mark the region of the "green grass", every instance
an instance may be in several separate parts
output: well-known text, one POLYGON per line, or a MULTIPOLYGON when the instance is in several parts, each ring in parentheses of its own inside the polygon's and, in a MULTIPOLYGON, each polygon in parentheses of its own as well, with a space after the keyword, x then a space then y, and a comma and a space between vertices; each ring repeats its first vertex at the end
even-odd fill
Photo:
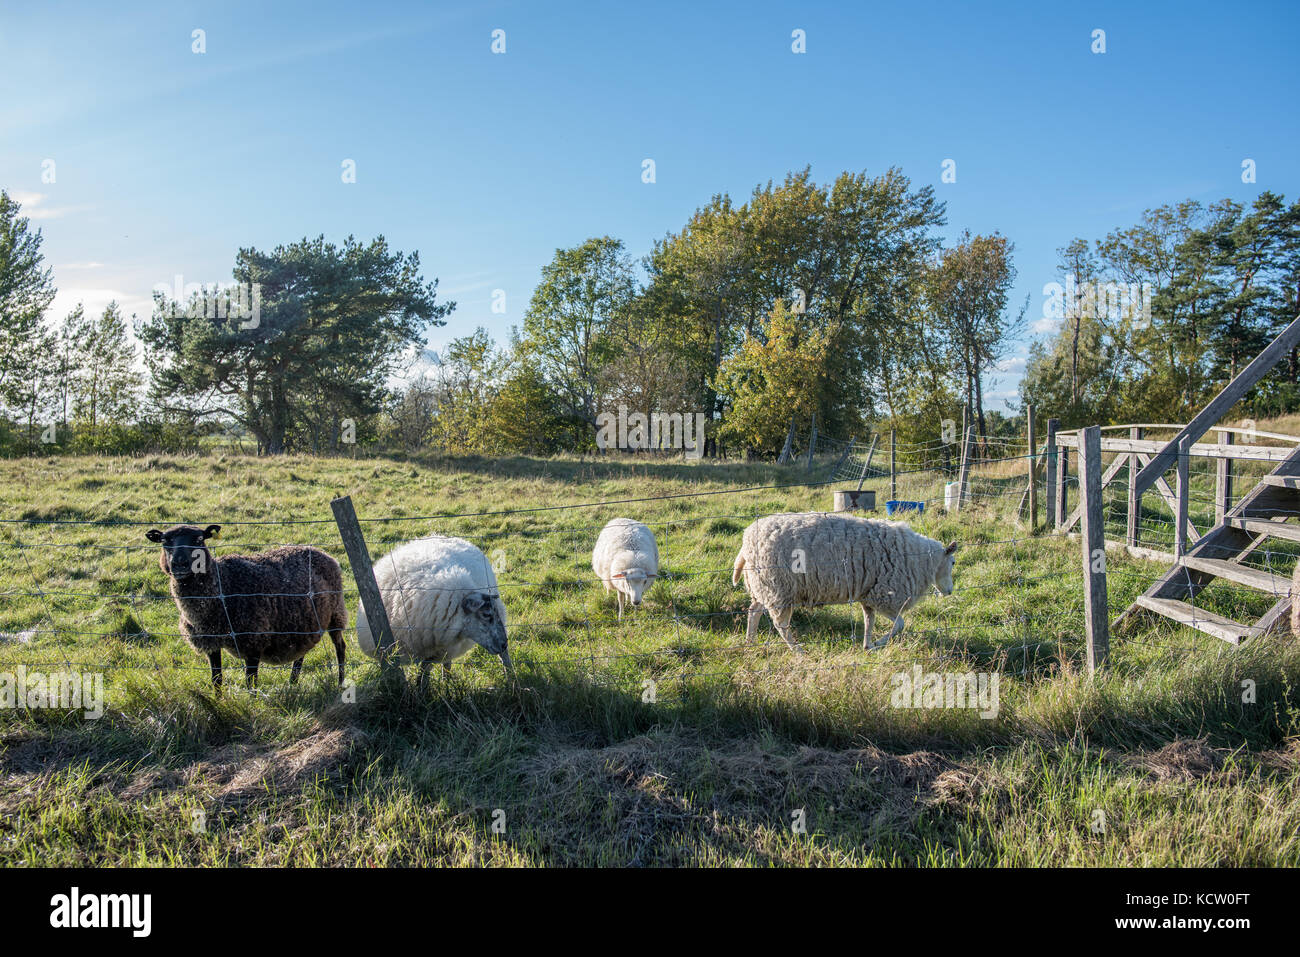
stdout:
MULTIPOLYGON (((805 654, 793 657, 765 622, 758 647, 744 646, 745 593, 729 581, 742 529, 759 513, 830 508, 829 486, 666 498, 648 503, 500 514, 565 504, 710 492, 805 480, 803 467, 563 459, 357 460, 220 456, 2 461, 3 518, 28 520, 0 526, 0 671, 66 665, 104 673, 108 711, 98 722, 52 711, 0 711, 0 847, 11 864, 542 865, 1300 864, 1300 653, 1289 638, 1266 638, 1236 649, 1167 622, 1144 621, 1112 645, 1113 668, 1095 681, 1084 674, 1079 542, 1034 534, 1012 518, 1021 480, 1006 469, 976 476, 977 502, 955 517, 931 507, 912 524, 935 538, 961 540, 954 596, 928 598, 910 614, 903 637, 882 651, 862 652, 860 613, 841 605, 796 614, 805 654), (344 700, 330 680, 328 641, 310 652, 301 685, 289 687, 286 668, 267 668, 255 694, 230 677, 223 697, 212 696, 205 662, 176 636, 176 612, 144 526, 52 524, 83 521, 223 523, 222 547, 245 551, 281 542, 314 542, 344 560, 328 504, 335 494, 351 494, 376 558, 407 538, 434 533, 465 535, 498 562, 519 683, 506 683, 497 659, 475 651, 422 691, 386 686, 348 638, 356 701, 344 700), (589 552, 600 525, 619 514, 656 524, 665 574, 642 607, 617 623, 614 605, 591 580, 589 552), (892 708, 893 677, 917 664, 927 671, 998 671, 1000 709, 990 720, 966 708, 892 708)), ((1161 571, 1161 565, 1113 554, 1109 562, 1112 616, 1161 571)), ((900 498, 942 499, 942 481, 927 474, 902 480, 900 498)), ((1244 613, 1246 597, 1227 589, 1215 610, 1244 613)), ((884 502, 889 481, 868 480, 884 502)))

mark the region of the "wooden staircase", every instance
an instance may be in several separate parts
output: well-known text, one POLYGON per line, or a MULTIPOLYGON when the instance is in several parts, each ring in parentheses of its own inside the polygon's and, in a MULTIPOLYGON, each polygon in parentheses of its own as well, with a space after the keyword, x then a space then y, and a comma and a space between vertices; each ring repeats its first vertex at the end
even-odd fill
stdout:
POLYGON ((1133 603, 1115 622, 1115 627, 1144 612, 1161 615, 1236 645, 1248 638, 1270 632, 1285 623, 1291 606, 1291 582, 1287 579, 1241 563, 1271 537, 1300 543, 1300 524, 1287 524, 1287 518, 1300 516, 1300 446, 1225 514, 1222 522, 1209 531, 1184 553, 1175 565, 1133 603), (1247 625, 1194 606, 1196 595, 1216 578, 1232 581, 1275 597, 1274 603, 1260 619, 1247 625))

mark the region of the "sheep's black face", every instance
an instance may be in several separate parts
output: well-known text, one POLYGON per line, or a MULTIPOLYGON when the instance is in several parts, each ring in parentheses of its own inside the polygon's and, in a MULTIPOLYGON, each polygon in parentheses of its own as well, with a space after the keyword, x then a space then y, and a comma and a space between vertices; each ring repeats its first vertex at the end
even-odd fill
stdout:
POLYGON ((466 620, 461 633, 495 655, 505 655, 507 647, 507 638, 505 622, 499 611, 497 597, 486 592, 471 592, 462 599, 461 608, 466 620))
POLYGON ((186 581, 199 575, 207 574, 212 558, 206 546, 206 541, 215 537, 221 528, 217 525, 211 525, 203 529, 192 526, 176 526, 165 531, 151 529, 145 534, 148 540, 162 545, 160 564, 162 570, 178 581, 186 581))

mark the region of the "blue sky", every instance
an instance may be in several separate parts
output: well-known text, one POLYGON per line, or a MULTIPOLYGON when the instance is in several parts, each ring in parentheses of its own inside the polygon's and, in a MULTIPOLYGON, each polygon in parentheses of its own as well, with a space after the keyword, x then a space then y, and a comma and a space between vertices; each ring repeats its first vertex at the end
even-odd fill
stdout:
MULTIPOLYGON (((1055 279, 1056 249, 1077 235, 1092 239, 1133 222, 1149 207, 1184 199, 1249 201, 1263 188, 1294 198, 1300 190, 1296 37, 1300 6, 1293 3, 507 3, 317 3, 5 4, 0 10, 0 180, 44 232, 46 259, 54 266, 60 315, 79 300, 96 309, 113 297, 143 315, 155 283, 227 281, 239 246, 267 248, 308 235, 386 237, 395 249, 419 251, 425 272, 459 307, 431 337, 434 346, 483 324, 500 340, 522 317, 541 268, 556 249, 602 233, 617 236, 638 257, 719 191, 743 201, 755 185, 809 164, 820 182, 846 169, 878 173, 894 164, 948 203, 947 234, 1000 231, 1015 243, 1019 302, 1030 294, 1029 319, 1042 315, 1042 285, 1055 279), (956 160, 956 183, 940 182, 943 160, 956 160), (494 29, 506 31, 506 54, 490 52, 494 29), (491 293, 506 292, 506 315, 491 313, 491 293), (1245 158, 1256 161, 1257 183, 1240 181, 1245 158), (342 183, 343 160, 356 160, 357 182, 342 183), (795 28, 806 32, 806 54, 790 51, 795 28), (656 183, 640 180, 645 158, 656 161, 656 183), (195 29, 205 30, 206 53, 191 52, 195 29), (1106 53, 1091 52, 1095 29, 1105 30, 1106 53), (41 181, 44 161, 54 160, 55 182, 41 181)), ((994 396, 1013 391, 1024 364, 1013 358, 991 388, 994 396)))

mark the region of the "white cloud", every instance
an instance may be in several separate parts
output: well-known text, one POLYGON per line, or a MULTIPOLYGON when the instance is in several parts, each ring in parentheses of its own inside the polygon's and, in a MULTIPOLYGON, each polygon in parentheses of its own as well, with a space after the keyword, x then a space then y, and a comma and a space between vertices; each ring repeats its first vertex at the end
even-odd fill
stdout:
POLYGON ((88 210, 94 207, 86 205, 77 205, 61 207, 45 207, 45 202, 48 198, 47 194, 21 191, 14 191, 9 194, 11 198, 21 206, 20 215, 33 220, 44 220, 60 218, 69 214, 88 210))
POLYGON ((1059 328, 1063 320, 1044 317, 1036 320, 1030 326, 1031 332, 1036 334, 1055 333, 1059 328))
POLYGON ((47 321, 59 322, 80 303, 87 314, 95 315, 103 312, 110 302, 116 301, 128 322, 133 314, 140 319, 146 319, 152 314, 153 306, 152 299, 110 288, 91 288, 65 287, 59 289, 46 314, 47 321))

